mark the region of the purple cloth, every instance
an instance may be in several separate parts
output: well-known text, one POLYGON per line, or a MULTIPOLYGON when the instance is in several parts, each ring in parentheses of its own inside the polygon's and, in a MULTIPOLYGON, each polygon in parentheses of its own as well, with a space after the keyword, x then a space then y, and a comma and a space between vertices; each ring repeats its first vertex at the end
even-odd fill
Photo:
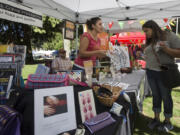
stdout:
POLYGON ((0 108, 0 116, 1 114, 0 123, 0 135, 21 135, 20 131, 20 127, 21 125, 18 112, 15 111, 9 107, 5 106, 6 105, 1 105, 0 108))
POLYGON ((85 121, 84 125, 89 129, 92 134, 95 132, 100 130, 101 129, 102 129, 107 126, 115 122, 116 121, 112 118, 110 113, 106 112, 102 113, 93 118, 89 120, 85 121))

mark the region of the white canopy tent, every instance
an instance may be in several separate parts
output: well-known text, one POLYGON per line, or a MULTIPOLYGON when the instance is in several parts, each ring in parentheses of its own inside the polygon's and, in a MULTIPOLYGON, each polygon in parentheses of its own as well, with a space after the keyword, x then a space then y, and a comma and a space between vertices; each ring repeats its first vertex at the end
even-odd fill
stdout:
MULTIPOLYGON (((56 18, 61 19, 65 19, 73 21, 78 23, 76 25, 79 23, 85 23, 87 19, 98 16, 102 18, 103 22, 105 22, 105 25, 108 25, 108 22, 113 21, 126 20, 137 19, 135 20, 147 19, 145 20, 153 19, 157 20, 165 18, 170 18, 174 16, 180 16, 180 0, 22 0, 22 4, 26 6, 30 7, 46 15, 55 17, 56 18)), ((128 27, 124 30, 133 29, 135 30, 141 28, 141 25, 139 23, 132 27, 131 29, 129 25, 125 25, 123 26, 128 27)), ((120 30, 118 25, 114 25, 111 30, 112 32, 116 32, 120 30)), ((76 29, 76 41, 78 45, 78 30, 79 29, 76 29)), ((159 24, 159 25, 163 26, 163 24, 162 19, 159 24)), ((108 27, 105 28, 108 29, 108 27)))
POLYGON ((180 14, 180 1, 178 0, 150 0, 152 1, 144 0, 23 0, 23 4, 27 6, 31 7, 44 14, 50 16, 52 16, 59 19, 67 19, 73 21, 78 21, 79 23, 83 23, 89 18, 97 16, 100 16, 103 20, 105 22, 115 21, 120 20, 124 20, 128 18, 131 19, 158 19, 166 17, 179 16, 180 14))
MULTIPOLYGON (((80 23, 85 23, 88 18, 100 16, 105 24, 106 29, 108 30, 108 23, 112 21, 117 22, 120 20, 123 21, 135 19, 133 20, 139 20, 143 19, 147 20, 152 19, 156 20, 160 26, 164 26, 163 18, 169 18, 176 17, 180 16, 180 0, 149 0, 151 1, 145 0, 10 0, 13 1, 21 1, 20 5, 21 4, 36 10, 46 15, 56 17, 54 18, 72 20, 70 21, 76 22, 76 26, 80 23)), ((132 25, 126 25, 125 23, 123 30, 128 31, 134 31, 139 30, 141 29, 141 25, 136 21, 137 22, 132 25)), ((111 32, 119 32, 120 28, 118 24, 119 23, 114 23, 113 28, 112 26, 111 32)), ((78 44, 78 32, 76 28, 76 40, 78 44)))
MULTIPOLYGON (((106 29, 108 30, 108 22, 115 21, 113 22, 118 22, 118 20, 129 20, 133 19, 138 20, 144 19, 146 20, 153 19, 157 21, 160 26, 164 26, 164 22, 163 22, 162 18, 170 18, 176 16, 180 16, 180 0, 150 0, 152 1, 144 0, 23 0, 23 4, 32 8, 33 8, 42 13, 49 16, 52 16, 59 19, 65 19, 80 23, 85 23, 87 19, 98 16, 102 18, 103 22, 105 22, 106 29)), ((139 23, 135 23, 131 26, 127 25, 123 25, 125 26, 123 30, 126 31, 135 31, 141 29, 141 25, 139 23)), ((110 32, 116 32, 120 31, 120 29, 118 23, 111 28, 110 32)))

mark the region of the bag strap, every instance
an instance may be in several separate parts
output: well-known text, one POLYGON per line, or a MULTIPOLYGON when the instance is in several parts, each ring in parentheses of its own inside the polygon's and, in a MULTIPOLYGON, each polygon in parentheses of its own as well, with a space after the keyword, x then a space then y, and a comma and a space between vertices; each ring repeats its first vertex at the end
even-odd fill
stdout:
POLYGON ((156 57, 156 61, 157 61, 160 66, 161 64, 160 60, 156 52, 155 51, 155 50, 151 44, 151 46, 152 50, 155 57, 156 57))

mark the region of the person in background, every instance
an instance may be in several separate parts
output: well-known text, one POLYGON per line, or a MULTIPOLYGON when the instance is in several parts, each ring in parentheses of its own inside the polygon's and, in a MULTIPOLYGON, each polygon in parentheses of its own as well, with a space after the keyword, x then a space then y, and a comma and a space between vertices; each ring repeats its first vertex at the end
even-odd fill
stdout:
POLYGON ((86 32, 81 36, 80 41, 79 53, 77 58, 76 58, 73 66, 73 70, 83 70, 84 72, 84 61, 92 60, 93 61, 93 65, 96 66, 96 61, 97 57, 100 58, 105 57, 106 55, 106 51, 104 50, 100 50, 100 39, 98 37, 98 33, 104 32, 103 31, 104 29, 102 25, 102 20, 98 17, 94 17, 96 18, 92 18, 89 20, 87 20, 86 24, 88 28, 88 32, 86 32))
POLYGON ((145 23, 142 27, 142 28, 146 35, 146 46, 144 51, 146 63, 146 68, 147 78, 152 91, 153 102, 154 120, 148 124, 148 128, 153 129, 158 128, 159 131, 163 131, 167 132, 173 129, 173 127, 170 120, 172 118, 173 114, 173 102, 172 98, 171 93, 172 90, 166 87, 162 81, 161 75, 162 71, 162 69, 157 59, 157 57, 159 57, 160 63, 163 64, 174 64, 174 58, 176 57, 180 57, 180 38, 175 35, 174 33, 170 32, 163 31, 158 25, 157 23, 152 20, 150 20, 145 23), (162 105, 162 101, 164 105, 164 113, 165 119, 163 123, 160 123, 160 114, 162 105))
POLYGON ((142 49, 137 49, 136 52, 136 58, 135 56, 136 60, 144 60, 144 55, 142 49))
POLYGON ((52 63, 52 68, 54 72, 61 71, 68 71, 72 70, 72 65, 73 67, 71 60, 68 58, 66 58, 66 51, 64 49, 60 49, 59 52, 59 57, 55 58, 52 63))

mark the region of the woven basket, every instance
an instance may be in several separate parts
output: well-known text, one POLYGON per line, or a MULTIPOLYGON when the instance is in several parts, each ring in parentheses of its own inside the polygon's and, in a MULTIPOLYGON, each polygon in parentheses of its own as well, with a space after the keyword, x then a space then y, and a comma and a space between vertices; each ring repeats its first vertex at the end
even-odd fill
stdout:
MULTIPOLYGON (((112 91, 113 95, 112 97, 103 97, 98 95, 98 89, 101 87, 99 86, 94 86, 93 89, 95 93, 96 96, 101 103, 106 106, 111 107, 113 104, 118 98, 122 89, 123 88, 117 87, 112 87, 112 91)), ((111 91, 111 86, 107 85, 104 85, 100 86, 108 89, 111 91)))

